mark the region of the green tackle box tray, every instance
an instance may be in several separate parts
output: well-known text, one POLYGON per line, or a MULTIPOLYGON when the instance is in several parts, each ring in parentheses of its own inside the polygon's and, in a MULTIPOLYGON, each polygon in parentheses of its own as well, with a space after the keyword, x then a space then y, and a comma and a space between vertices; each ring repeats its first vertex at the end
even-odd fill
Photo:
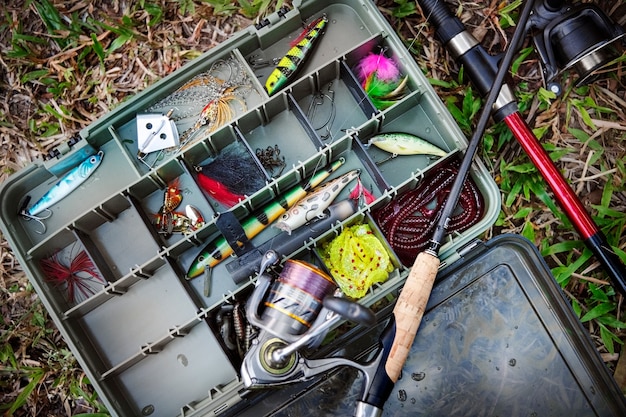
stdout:
MULTIPOLYGON (((371 307, 397 294, 411 267, 403 264, 381 235, 371 214, 419 185, 464 151, 468 142, 398 37, 371 1, 358 0, 294 2, 294 8, 270 15, 262 24, 247 28, 125 102, 80 132, 80 138, 58 149, 57 156, 37 162, 11 176, 0 188, 0 228, 47 310, 112 416, 212 416, 231 413, 251 400, 242 398, 241 357, 229 348, 216 321, 222 308, 245 301, 255 284, 255 273, 235 279, 229 266, 285 232, 269 226, 248 242, 228 241, 244 248, 215 266, 207 276, 186 280, 186 271, 207 243, 240 227, 239 223, 337 159, 344 162, 330 179, 359 168, 362 184, 372 192, 375 200, 361 204, 350 216, 334 223, 281 256, 283 262, 291 258, 309 261, 323 268, 317 249, 348 226, 367 222, 384 243, 395 267, 385 282, 375 284, 359 302, 371 307), (138 159, 138 116, 173 112, 174 128, 181 138, 193 127, 204 104, 176 94, 205 75, 228 81, 235 75, 246 81, 244 93, 234 82, 216 85, 227 107, 227 119, 213 129, 200 129, 188 145, 177 151, 152 152, 144 161, 138 159), (231 144, 245 150, 264 179, 262 185, 229 208, 218 202, 197 184, 194 167, 222 155, 231 144), (364 56, 382 51, 391 57, 407 80, 403 96, 390 107, 379 111, 365 94, 354 70, 364 56), (322 15, 329 19, 323 34, 293 81, 276 94, 268 95, 263 86, 277 59, 284 55, 305 25, 322 15), (80 187, 51 207, 51 215, 42 222, 27 221, 19 212, 28 199, 35 202, 70 169, 96 150, 104 154, 102 164, 80 187), (185 234, 162 234, 155 225, 155 218, 164 202, 165 189, 175 181, 182 192, 184 203, 193 205, 203 216, 206 224, 185 234), (382 132, 405 132, 421 137, 445 151, 445 156, 403 155, 387 160, 389 154, 367 143, 370 137, 382 132), (97 279, 82 279, 72 285, 75 297, 69 297, 67 283, 55 283, 43 272, 42 261, 56 260, 66 263, 83 251, 95 266, 97 279), (258 151, 268 150, 281 168, 263 165, 258 151)), ((467 230, 448 234, 440 252, 444 272, 462 256, 458 253, 496 221, 500 206, 500 192, 482 162, 475 160, 470 175, 485 203, 483 216, 467 230)), ((586 339, 568 348, 580 355, 591 355, 586 339)), ((492 363, 503 371, 525 369, 519 356, 520 366, 507 368, 495 356, 492 363)), ((426 333, 441 321, 431 318, 420 332, 426 333)), ((336 201, 348 199, 350 186, 340 193, 336 201)), ((403 388, 410 378, 405 377, 397 386, 410 394, 411 387, 403 388)), ((465 364, 464 373, 473 374, 472 365, 465 364)), ((489 303, 481 312, 488 315, 489 303)), ((439 389, 429 385, 428 393, 439 389)))

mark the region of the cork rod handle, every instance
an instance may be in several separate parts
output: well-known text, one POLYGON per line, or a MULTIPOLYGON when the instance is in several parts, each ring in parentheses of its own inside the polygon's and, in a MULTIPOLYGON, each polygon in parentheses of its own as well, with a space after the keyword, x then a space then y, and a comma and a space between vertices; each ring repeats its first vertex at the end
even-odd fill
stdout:
POLYGON ((398 380, 419 327, 429 299, 440 263, 439 257, 426 252, 420 252, 415 261, 393 311, 396 327, 396 334, 385 365, 385 369, 389 377, 394 383, 398 380))

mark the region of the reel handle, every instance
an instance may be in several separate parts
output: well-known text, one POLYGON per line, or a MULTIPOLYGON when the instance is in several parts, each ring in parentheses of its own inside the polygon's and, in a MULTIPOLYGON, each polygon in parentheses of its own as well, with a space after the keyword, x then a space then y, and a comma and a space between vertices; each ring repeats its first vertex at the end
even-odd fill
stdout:
POLYGON ((353 322, 366 326, 373 326, 376 322, 376 317, 372 310, 345 298, 331 296, 324 298, 323 303, 324 307, 329 310, 347 320, 353 322))

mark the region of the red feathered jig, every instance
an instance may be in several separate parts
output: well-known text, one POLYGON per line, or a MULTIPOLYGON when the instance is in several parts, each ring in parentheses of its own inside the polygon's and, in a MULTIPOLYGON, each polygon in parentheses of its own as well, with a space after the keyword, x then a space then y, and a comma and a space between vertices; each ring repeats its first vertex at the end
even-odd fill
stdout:
POLYGON ((203 190, 210 194, 210 196, 223 205, 230 208, 240 201, 245 199, 245 196, 233 193, 223 184, 199 172, 197 176, 198 183, 203 190))
POLYGON ((357 183, 355 187, 349 195, 349 198, 358 202, 362 200, 367 204, 370 204, 377 199, 369 190, 362 185, 360 178, 358 178, 357 183))
POLYGON ((40 263, 47 281, 55 285, 66 285, 68 300, 72 303, 86 299, 96 292, 90 283, 106 284, 104 280, 100 275, 96 267, 86 252, 82 249, 77 255, 70 259, 69 266, 65 263, 63 257, 60 252, 57 252, 49 258, 42 259, 40 263))

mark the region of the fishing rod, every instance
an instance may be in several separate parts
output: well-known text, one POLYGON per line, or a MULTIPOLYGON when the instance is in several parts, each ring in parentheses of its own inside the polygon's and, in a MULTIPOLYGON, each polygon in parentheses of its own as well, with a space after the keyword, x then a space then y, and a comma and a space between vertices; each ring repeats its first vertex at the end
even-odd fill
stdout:
MULTIPOLYGON (((493 108, 497 106, 508 107, 512 100, 512 95, 504 81, 515 52, 512 47, 505 54, 496 72, 483 109, 475 130, 471 138, 437 224, 433 235, 426 249, 418 254, 394 307, 392 316, 381 336, 381 347, 376 357, 367 369, 364 393, 361 400, 357 402, 355 417, 376 417, 382 414, 383 406, 400 376, 419 327, 429 299, 440 264, 439 254, 450 218, 457 205, 463 185, 469 174, 472 162, 490 118, 493 108)), ((531 3, 527 2, 519 18, 520 23, 513 36, 514 45, 525 35, 521 29, 529 18, 532 10, 531 3)), ((437 14, 442 12, 434 7, 429 13, 437 14)), ((445 30, 455 30, 449 25, 445 30)), ((460 22, 453 27, 459 28, 460 22)))
MULTIPOLYGON (((503 121, 507 126, 551 189, 555 198, 587 246, 602 265, 613 285, 622 294, 626 295, 626 270, 620 259, 608 243, 606 238, 553 162, 518 110, 513 94, 504 94, 496 102, 492 113, 496 122, 503 121)), ((462 64, 469 78, 483 96, 488 93, 497 85, 495 79, 498 57, 490 55, 466 29, 460 20, 454 16, 445 4, 438 0, 419 0, 422 9, 436 27, 436 34, 457 61, 462 64)), ((562 2, 553 0, 526 1, 534 8, 534 21, 530 25, 535 25, 539 15, 547 15, 543 8, 551 7, 555 10, 551 12, 556 15, 559 9, 563 11, 562 15, 577 19, 589 15, 586 8, 576 9, 563 8, 562 2)), ((590 56, 583 50, 578 61, 590 60, 596 62, 598 57, 590 56)), ((576 22, 577 27, 593 27, 594 20, 576 22)), ((518 40, 512 40, 507 52, 521 44, 518 40)), ((526 29, 527 22, 519 22, 516 32, 526 29)), ((567 27, 571 42, 574 31, 567 27)), ((594 47, 591 52, 597 53, 603 49, 594 47)), ((610 45, 613 41, 608 42, 598 42, 599 45, 610 45)), ((590 79, 589 66, 584 78, 590 79)), ((615 40, 623 36, 618 29, 615 40)), ((603 63, 592 68, 605 67, 603 63)), ((594 8, 593 17, 599 12, 594 8)), ((562 26, 570 23, 559 21, 562 26)), ((549 23, 543 25, 551 28, 549 23)))

